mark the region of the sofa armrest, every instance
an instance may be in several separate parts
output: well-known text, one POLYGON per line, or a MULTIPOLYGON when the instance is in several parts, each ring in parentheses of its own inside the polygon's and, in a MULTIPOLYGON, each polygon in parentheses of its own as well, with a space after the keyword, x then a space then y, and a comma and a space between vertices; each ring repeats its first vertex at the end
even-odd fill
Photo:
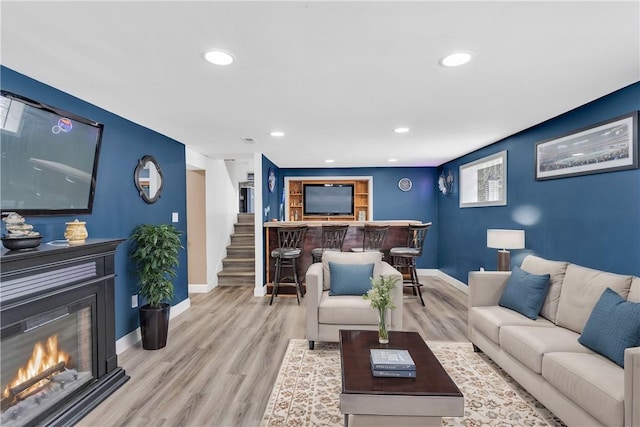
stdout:
POLYGON ((625 419, 625 426, 640 426, 640 347, 635 347, 631 348, 627 348, 624 353, 624 377, 625 389, 624 397, 625 419))
POLYGON ((323 272, 322 263, 313 263, 308 269, 305 276, 306 293, 304 299, 306 303, 306 338, 311 341, 317 340, 319 335, 318 316, 318 309, 323 290, 323 272))
POLYGON ((510 276, 511 272, 497 271, 470 271, 468 277, 468 308, 479 306, 492 306, 497 305, 504 288, 510 276))
POLYGON ((394 277, 397 279, 396 284, 391 294, 392 300, 396 308, 391 311, 391 329, 396 330, 402 330, 403 308, 403 276, 399 271, 386 262, 381 263, 380 275, 384 277, 394 277))

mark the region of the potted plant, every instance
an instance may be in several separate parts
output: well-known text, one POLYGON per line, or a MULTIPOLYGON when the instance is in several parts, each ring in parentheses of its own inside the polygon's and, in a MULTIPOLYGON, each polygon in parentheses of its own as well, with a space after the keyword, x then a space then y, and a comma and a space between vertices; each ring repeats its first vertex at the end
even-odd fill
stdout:
POLYGON ((130 237, 133 244, 130 255, 135 264, 135 270, 138 280, 139 295, 144 299, 145 304, 139 308, 140 325, 143 345, 144 349, 153 350, 165 347, 169 324, 170 302, 173 297, 174 289, 173 280, 177 276, 176 269, 179 263, 178 254, 182 247, 180 239, 181 232, 176 229, 173 225, 163 224, 156 225, 140 224, 134 230, 130 237))

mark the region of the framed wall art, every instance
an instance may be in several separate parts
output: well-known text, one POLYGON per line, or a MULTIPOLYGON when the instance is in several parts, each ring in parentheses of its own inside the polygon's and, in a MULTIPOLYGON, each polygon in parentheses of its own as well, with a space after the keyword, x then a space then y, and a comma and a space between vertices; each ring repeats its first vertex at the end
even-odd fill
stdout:
POLYGON ((491 206, 503 206, 507 204, 507 152, 506 150, 460 166, 459 171, 459 192, 460 196, 459 203, 459 208, 491 206))
POLYGON ((565 135, 537 143, 535 147, 535 174, 536 180, 543 180, 638 168, 638 113, 634 112, 565 135))

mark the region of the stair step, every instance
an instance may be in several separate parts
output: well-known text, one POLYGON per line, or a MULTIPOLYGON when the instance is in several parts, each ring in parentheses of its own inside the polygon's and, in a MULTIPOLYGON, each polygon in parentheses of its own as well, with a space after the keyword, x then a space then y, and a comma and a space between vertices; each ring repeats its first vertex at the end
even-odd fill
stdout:
POLYGON ((250 271, 251 273, 255 273, 255 262, 254 258, 236 257, 227 257, 223 259, 223 271, 231 270, 235 271, 242 270, 250 271))
POLYGON ((253 246, 255 239, 254 235, 240 234, 234 234, 232 235, 231 236, 231 244, 237 244, 249 246, 253 246))
POLYGON ((234 232, 237 233, 241 233, 254 235, 255 233, 254 223, 237 223, 235 224, 234 225, 234 232))
POLYGON ((255 283, 255 274, 252 272, 241 272, 229 271, 223 270, 218 273, 218 285, 223 286, 253 286, 255 283))
POLYGON ((254 221, 255 215, 252 213, 240 213, 237 215, 238 223, 252 223, 253 225, 254 221))

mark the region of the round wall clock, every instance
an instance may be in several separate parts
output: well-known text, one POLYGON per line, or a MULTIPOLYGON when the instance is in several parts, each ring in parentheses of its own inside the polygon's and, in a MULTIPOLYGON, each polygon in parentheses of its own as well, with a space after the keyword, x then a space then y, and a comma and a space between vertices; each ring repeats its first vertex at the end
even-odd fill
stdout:
POLYGON ((400 190, 405 192, 409 191, 412 187, 412 181, 408 178, 403 178, 398 181, 398 186, 400 190))
POLYGON ((270 167, 268 171, 268 189, 270 193, 273 193, 275 189, 276 179, 275 175, 275 171, 273 167, 270 167))

